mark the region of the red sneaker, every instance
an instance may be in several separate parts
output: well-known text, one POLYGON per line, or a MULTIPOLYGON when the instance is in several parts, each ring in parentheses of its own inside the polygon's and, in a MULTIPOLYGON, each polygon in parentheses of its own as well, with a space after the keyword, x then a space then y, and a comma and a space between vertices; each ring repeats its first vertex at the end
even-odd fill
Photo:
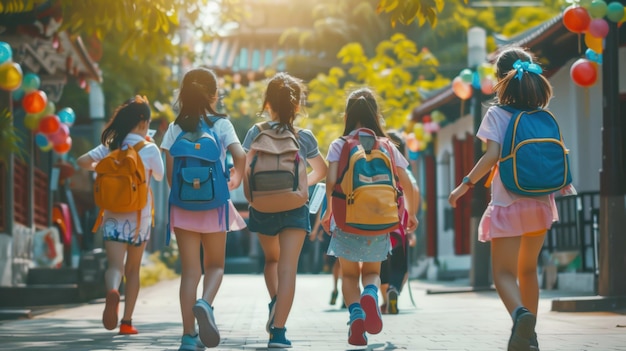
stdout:
POLYGON ((119 335, 129 335, 138 334, 138 330, 134 327, 132 325, 131 321, 122 321, 120 325, 119 335))
POLYGON ((117 327, 118 319, 119 304, 120 300, 120 295, 118 291, 114 289, 107 292, 105 302, 105 307, 102 318, 103 326, 108 330, 112 330, 117 327))

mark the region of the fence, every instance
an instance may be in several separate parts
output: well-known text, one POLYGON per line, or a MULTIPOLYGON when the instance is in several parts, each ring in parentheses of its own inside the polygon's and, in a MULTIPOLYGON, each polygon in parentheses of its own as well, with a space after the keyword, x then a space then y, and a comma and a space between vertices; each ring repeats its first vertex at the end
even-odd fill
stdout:
POLYGON ((554 224, 547 234, 542 253, 546 253, 550 254, 555 252, 572 251, 578 251, 580 259, 580 266, 578 270, 582 272, 589 272, 597 274, 598 268, 598 260, 597 255, 598 251, 599 229, 598 223, 599 217, 599 203, 600 199, 599 192, 582 192, 574 196, 558 197, 556 201, 559 214, 559 221, 554 224))

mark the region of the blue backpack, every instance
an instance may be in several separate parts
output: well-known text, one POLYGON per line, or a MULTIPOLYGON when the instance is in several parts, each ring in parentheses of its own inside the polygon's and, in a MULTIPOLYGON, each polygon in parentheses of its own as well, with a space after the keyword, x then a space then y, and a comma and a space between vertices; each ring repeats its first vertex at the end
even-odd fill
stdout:
MULTIPOLYGON (((205 118, 201 118, 198 130, 192 132, 180 133, 172 145, 169 151, 173 159, 173 166, 171 186, 169 198, 169 206, 174 205, 183 209, 193 211, 202 211, 221 208, 225 211, 227 227, 228 225, 228 201, 231 195, 228 188, 229 170, 225 168, 220 159, 222 148, 218 136, 208 125, 205 118)), ((169 244, 170 236, 170 225, 168 225, 166 243, 169 244)), ((221 117, 208 116, 213 124, 221 117)))
POLYGON ((568 153, 563 141, 559 126, 553 114, 546 110, 540 109, 527 111, 515 109, 509 106, 499 106, 512 114, 505 136, 501 150, 499 165, 500 176, 504 186, 512 192, 526 196, 537 196, 546 195, 558 191, 572 182, 571 178, 568 153))

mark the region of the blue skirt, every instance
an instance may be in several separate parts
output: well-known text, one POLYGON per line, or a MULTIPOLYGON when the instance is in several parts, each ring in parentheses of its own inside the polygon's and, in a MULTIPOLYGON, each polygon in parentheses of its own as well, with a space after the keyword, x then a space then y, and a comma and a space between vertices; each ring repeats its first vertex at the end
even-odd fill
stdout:
POLYGON ((327 254, 333 256, 340 257, 353 262, 380 262, 385 260, 391 252, 392 249, 389 234, 366 236, 344 232, 336 227, 332 231, 331 238, 327 254))

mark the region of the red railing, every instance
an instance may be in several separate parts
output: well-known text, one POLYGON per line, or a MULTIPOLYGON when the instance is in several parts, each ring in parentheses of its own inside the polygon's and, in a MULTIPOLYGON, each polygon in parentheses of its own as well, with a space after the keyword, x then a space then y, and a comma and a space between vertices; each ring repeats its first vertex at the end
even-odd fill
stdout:
POLYGON ((35 167, 34 178, 34 221, 36 226, 41 227, 48 227, 48 199, 49 193, 48 188, 49 176, 44 172, 36 168, 35 167))
POLYGON ((28 201, 28 165, 21 160, 15 159, 14 164, 14 172, 13 176, 14 184, 13 188, 14 190, 14 222, 27 226, 28 224, 28 208, 29 210, 28 201))

